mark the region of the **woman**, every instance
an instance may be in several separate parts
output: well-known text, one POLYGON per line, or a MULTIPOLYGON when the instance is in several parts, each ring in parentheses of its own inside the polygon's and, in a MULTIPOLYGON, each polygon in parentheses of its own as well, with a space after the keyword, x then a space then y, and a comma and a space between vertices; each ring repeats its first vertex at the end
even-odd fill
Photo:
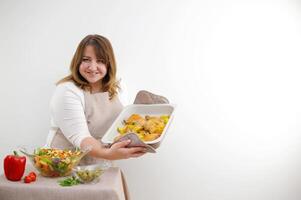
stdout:
MULTIPOLYGON (((91 164, 97 162, 97 158, 112 160, 123 159, 134 157, 139 157, 145 153, 145 148, 139 147, 125 148, 131 141, 125 141, 116 143, 109 148, 105 148, 103 144, 101 144, 100 139, 111 125, 122 109, 122 105, 119 101, 117 91, 120 85, 116 79, 116 64, 112 47, 108 39, 99 35, 88 35, 80 42, 74 55, 70 66, 71 74, 58 82, 56 89, 50 103, 51 115, 51 129, 48 136, 47 145, 53 148, 71 148, 75 147, 84 148, 88 146, 92 146, 92 150, 83 160, 84 164, 91 164)), ((136 99, 136 103, 149 103, 151 94, 144 91, 139 93, 136 99)))

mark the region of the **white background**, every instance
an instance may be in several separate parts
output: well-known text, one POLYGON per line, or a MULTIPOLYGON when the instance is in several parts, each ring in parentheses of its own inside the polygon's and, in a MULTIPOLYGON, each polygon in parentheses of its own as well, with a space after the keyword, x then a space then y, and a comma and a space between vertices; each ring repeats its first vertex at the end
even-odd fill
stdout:
POLYGON ((48 104, 57 80, 68 74, 70 61, 79 42, 86 34, 102 34, 110 39, 114 48, 118 65, 118 74, 126 88, 130 102, 139 89, 146 89, 166 96, 174 103, 178 105, 175 120, 158 153, 154 155, 147 155, 142 158, 123 161, 117 163, 123 170, 127 178, 133 199, 152 200, 181 199, 228 200, 294 200, 301 199, 301 90, 301 68, 301 1, 237 1, 195 0, 171 1, 142 1, 136 0, 120 1, 25 1, 1 0, 0 5, 0 65, 1 69, 0 90, 1 94, 0 113, 0 146, 1 172, 3 172, 2 159, 19 145, 33 145, 40 146, 45 143, 49 125, 49 117, 48 104))

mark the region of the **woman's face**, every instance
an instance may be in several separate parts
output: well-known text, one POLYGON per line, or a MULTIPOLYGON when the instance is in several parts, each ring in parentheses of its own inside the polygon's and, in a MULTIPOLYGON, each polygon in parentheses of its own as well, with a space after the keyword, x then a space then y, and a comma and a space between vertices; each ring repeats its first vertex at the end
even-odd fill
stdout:
POLYGON ((90 45, 89 45, 85 47, 81 64, 79 68, 79 71, 82 76, 92 85, 101 81, 103 77, 104 78, 107 72, 107 68, 106 66, 102 61, 97 58, 94 49, 94 47, 90 45))

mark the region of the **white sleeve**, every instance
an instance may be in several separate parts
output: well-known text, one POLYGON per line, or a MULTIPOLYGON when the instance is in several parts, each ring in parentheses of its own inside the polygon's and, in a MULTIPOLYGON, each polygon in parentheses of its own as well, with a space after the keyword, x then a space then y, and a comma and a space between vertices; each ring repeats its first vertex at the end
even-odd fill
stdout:
POLYGON ((84 106, 80 96, 78 92, 71 87, 66 87, 68 86, 62 84, 62 86, 58 85, 55 91, 50 104, 50 108, 53 121, 61 130, 65 137, 76 147, 80 147, 81 142, 84 138, 88 137, 92 137, 90 133, 87 125, 86 118, 84 112, 84 106))

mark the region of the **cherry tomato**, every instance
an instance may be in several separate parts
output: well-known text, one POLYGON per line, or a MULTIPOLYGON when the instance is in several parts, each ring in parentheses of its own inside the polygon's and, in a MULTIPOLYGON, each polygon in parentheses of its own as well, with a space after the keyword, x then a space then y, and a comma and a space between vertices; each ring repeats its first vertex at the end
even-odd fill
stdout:
POLYGON ((28 176, 31 180, 31 182, 36 181, 36 176, 35 176, 31 174, 28 175, 28 176))
POLYGON ((24 181, 24 183, 30 183, 31 181, 31 177, 29 176, 25 176, 24 181))
POLYGON ((36 173, 32 171, 33 172, 30 172, 28 176, 34 176, 36 178, 37 177, 36 173))

